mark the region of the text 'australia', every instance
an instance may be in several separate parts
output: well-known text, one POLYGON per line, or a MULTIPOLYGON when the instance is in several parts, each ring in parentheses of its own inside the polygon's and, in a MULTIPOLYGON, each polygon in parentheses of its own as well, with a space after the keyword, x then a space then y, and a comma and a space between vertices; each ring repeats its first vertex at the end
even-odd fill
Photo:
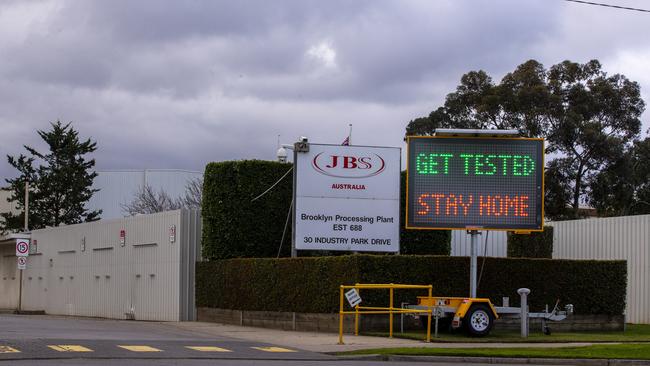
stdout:
POLYGON ((333 183, 331 187, 332 189, 343 190, 365 190, 366 186, 363 184, 349 184, 333 183))

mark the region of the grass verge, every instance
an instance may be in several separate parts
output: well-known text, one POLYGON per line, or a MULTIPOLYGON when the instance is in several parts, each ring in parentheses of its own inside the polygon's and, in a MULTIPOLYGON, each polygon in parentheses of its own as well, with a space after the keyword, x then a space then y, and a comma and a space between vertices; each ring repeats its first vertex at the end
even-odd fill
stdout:
MULTIPOLYGON (((650 342, 650 325, 642 324, 626 324, 626 331, 594 332, 554 332, 550 335, 545 335, 539 332, 531 331, 529 338, 521 338, 518 331, 502 331, 496 330, 491 332, 489 336, 480 338, 468 337, 463 332, 445 333, 440 333, 438 338, 433 338, 433 331, 432 333, 432 342, 487 343, 554 343, 577 342, 650 342)), ((393 336, 397 338, 402 338, 418 340, 423 340, 427 334, 423 331, 415 331, 402 333, 394 332, 393 336)), ((388 337, 388 332, 364 332, 363 335, 388 337)))
POLYGON ((545 348, 395 348, 373 349, 339 353, 339 355, 364 355, 368 354, 391 355, 428 356, 502 357, 507 358, 552 358, 575 359, 627 359, 650 360, 650 344, 617 344, 615 345, 598 345, 579 347, 545 348))

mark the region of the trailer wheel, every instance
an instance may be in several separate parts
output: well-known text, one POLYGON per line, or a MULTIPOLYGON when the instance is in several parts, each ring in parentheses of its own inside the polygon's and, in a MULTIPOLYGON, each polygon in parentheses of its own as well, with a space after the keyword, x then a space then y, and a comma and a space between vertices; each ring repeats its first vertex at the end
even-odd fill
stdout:
POLYGON ((490 332, 494 322, 494 316, 489 307, 481 304, 475 304, 470 309, 463 320, 466 329, 471 336, 485 336, 490 332))

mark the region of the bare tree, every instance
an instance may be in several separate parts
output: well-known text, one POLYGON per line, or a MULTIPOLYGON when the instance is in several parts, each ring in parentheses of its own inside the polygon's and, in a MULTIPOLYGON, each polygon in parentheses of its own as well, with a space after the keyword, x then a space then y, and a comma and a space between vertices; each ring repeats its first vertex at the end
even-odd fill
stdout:
POLYGON ((121 204, 121 208, 127 215, 132 216, 140 214, 148 214, 179 209, 181 208, 200 209, 201 205, 203 182, 202 178, 197 177, 188 181, 184 195, 173 199, 168 193, 163 190, 156 192, 151 186, 147 185, 142 186, 135 194, 131 202, 121 204))
POLYGON ((196 177, 188 181, 186 188, 185 193, 183 197, 179 198, 183 207, 194 209, 200 209, 201 207, 203 188, 203 181, 202 177, 196 177))
POLYGON ((181 204, 180 200, 171 198, 165 191, 161 190, 156 193, 150 185, 144 185, 136 192, 132 201, 128 203, 121 204, 122 211, 131 216, 139 214, 148 214, 166 211, 175 210, 181 208, 181 204))

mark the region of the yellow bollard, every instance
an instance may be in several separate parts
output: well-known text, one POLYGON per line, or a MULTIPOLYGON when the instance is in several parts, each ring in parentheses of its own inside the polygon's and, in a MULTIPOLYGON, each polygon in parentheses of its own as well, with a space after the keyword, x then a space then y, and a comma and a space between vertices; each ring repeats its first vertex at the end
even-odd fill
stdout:
MULTIPOLYGON (((431 342, 431 334, 430 336, 431 330, 431 324, 432 310, 430 306, 428 310, 427 338, 427 342, 431 342)), ((428 295, 430 299, 432 296, 432 287, 430 284, 428 290, 428 295)))
POLYGON ((355 336, 358 336, 359 334, 359 311, 358 306, 359 308, 358 304, 355 308, 355 336))
MULTIPOLYGON (((359 334, 359 305, 355 306, 355 336, 358 336, 359 334)), ((358 293, 359 291, 359 289, 355 287, 355 291, 356 289, 358 293)))
POLYGON ((340 301, 339 322, 339 340, 338 344, 344 344, 343 341, 343 321, 344 313, 343 315, 344 305, 344 290, 342 285, 340 288, 340 301))
POLYGON ((393 338, 393 311, 394 291, 393 284, 391 284, 390 291, 390 295, 389 314, 390 318, 389 321, 389 338, 393 338))

